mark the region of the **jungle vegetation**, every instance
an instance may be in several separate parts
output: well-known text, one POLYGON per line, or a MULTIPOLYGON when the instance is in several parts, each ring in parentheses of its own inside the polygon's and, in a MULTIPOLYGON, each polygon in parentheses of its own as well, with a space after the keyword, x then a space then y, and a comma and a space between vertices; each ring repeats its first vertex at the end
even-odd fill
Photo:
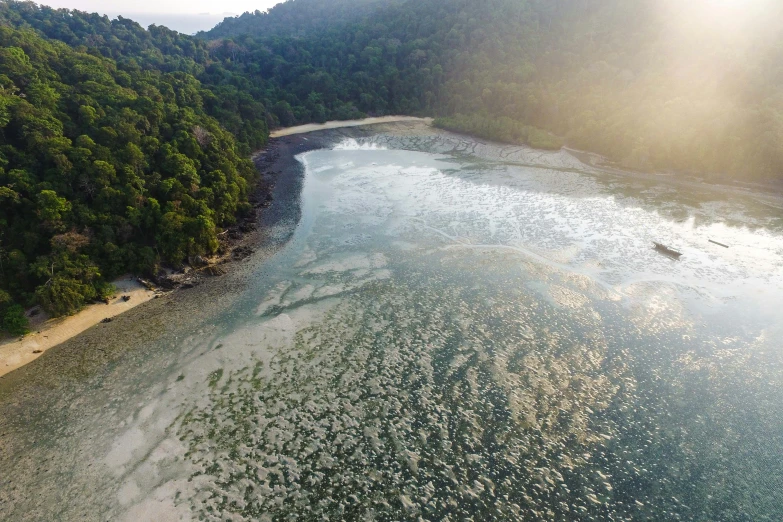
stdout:
POLYGON ((179 265, 189 256, 213 253, 217 246, 216 233, 248 209, 247 194, 256 173, 244 149, 216 118, 207 114, 206 101, 214 97, 188 72, 144 68, 132 59, 117 61, 58 40, 42 38, 35 30, 0 25, 0 317, 4 329, 15 334, 23 333, 22 307, 37 303, 54 315, 68 314, 112 291, 107 281, 125 272, 150 273, 162 262, 179 265))

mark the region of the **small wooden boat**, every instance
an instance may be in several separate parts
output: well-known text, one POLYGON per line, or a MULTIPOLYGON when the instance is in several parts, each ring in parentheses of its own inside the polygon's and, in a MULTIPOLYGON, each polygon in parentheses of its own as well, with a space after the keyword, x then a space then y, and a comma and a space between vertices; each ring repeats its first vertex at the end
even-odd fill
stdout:
POLYGON ((674 259, 679 259, 683 254, 667 246, 657 242, 653 242, 655 250, 674 259))

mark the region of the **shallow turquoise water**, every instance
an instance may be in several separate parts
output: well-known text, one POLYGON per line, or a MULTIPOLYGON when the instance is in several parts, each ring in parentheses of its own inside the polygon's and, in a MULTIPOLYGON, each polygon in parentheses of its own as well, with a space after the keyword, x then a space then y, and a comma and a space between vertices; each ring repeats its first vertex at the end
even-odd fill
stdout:
POLYGON ((255 280, 217 324, 182 342, 182 360, 138 403, 138 407, 89 464, 91 480, 102 480, 111 496, 100 510, 126 519, 410 520, 780 520, 783 515, 783 232, 780 210, 750 196, 723 196, 594 174, 564 154, 528 153, 528 162, 479 151, 470 155, 434 145, 394 151, 411 143, 378 138, 301 155, 307 172, 302 198, 302 220, 289 244, 257 270, 255 280), (686 254, 677 263, 651 250, 653 240, 673 245, 686 254), (732 246, 726 250, 707 242, 711 238, 732 246))

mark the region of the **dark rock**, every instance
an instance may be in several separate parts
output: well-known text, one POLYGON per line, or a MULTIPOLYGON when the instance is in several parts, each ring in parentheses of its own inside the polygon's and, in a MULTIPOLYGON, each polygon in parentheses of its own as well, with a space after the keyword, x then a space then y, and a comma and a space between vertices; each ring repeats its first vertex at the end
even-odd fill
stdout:
POLYGON ((245 222, 247 223, 242 223, 240 226, 240 230, 245 233, 251 232, 255 230, 257 227, 255 223, 251 222, 245 222))
POLYGON ((226 272, 222 267, 214 265, 205 268, 203 271, 206 274, 213 277, 218 276, 224 275, 226 272))
POLYGON ((168 290, 172 290, 176 288, 181 284, 183 275, 175 274, 169 275, 165 272, 159 272, 157 278, 156 276, 155 283, 161 288, 168 290))
MULTIPOLYGON (((140 277, 136 280, 141 284, 147 289, 153 291, 155 290, 155 285, 151 282, 140 277)), ((165 271, 164 274, 165 276, 165 271)))
POLYGON ((102 320, 101 323, 109 323, 113 321, 113 318, 107 317, 102 320))
POLYGON ((161 278, 157 280, 157 284, 162 288, 167 290, 171 290, 176 288, 178 285, 178 283, 174 281, 170 278, 166 277, 167 278, 161 278))
POLYGON ((131 300, 131 296, 127 295, 125 295, 121 297, 124 302, 127 302, 131 300))
POLYGON ((206 267, 209 263, 201 256, 193 256, 189 258, 189 263, 192 267, 197 268, 206 267))
POLYGON ((247 246, 239 246, 232 252, 232 256, 236 259, 244 259, 248 257, 253 254, 254 250, 247 246))
POLYGON ((41 350, 35 350, 31 353, 35 354, 39 354, 44 352, 41 350))

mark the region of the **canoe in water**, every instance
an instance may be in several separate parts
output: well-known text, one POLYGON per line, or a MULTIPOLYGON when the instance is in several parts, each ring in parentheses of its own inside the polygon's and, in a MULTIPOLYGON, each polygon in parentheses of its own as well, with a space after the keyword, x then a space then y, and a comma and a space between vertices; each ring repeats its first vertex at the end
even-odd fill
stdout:
POLYGON ((673 249, 662 244, 657 242, 653 242, 655 250, 675 259, 679 259, 683 254, 680 252, 673 249))

